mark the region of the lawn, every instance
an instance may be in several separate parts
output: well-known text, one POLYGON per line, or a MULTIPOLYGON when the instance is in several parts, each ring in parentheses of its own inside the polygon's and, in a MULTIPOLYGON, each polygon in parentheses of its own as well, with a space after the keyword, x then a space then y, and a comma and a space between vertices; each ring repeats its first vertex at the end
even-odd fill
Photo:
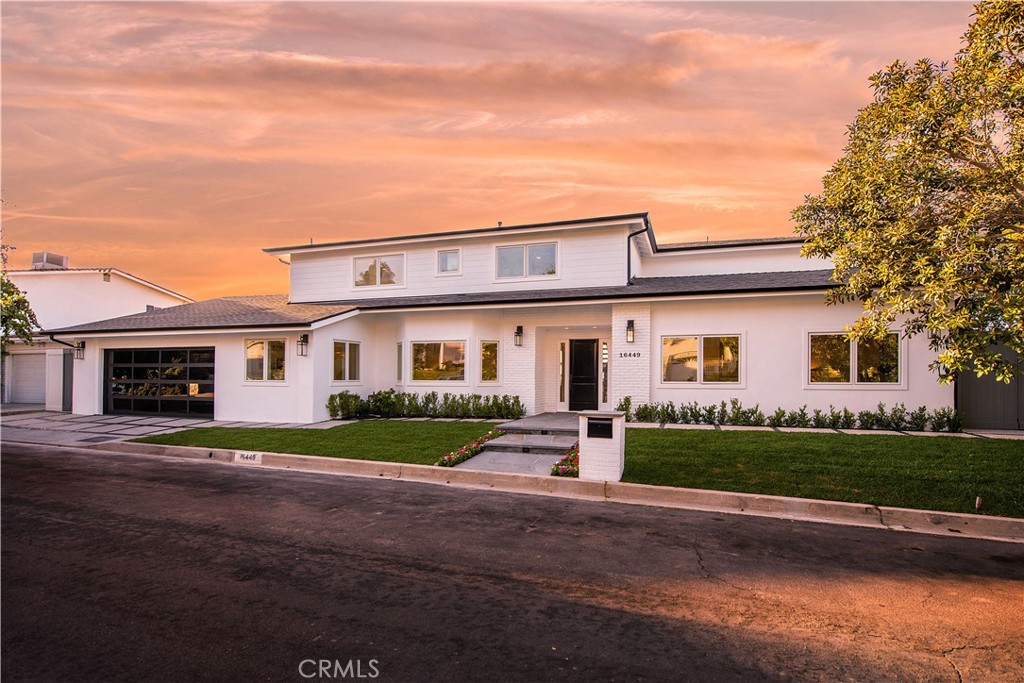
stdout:
POLYGON ((480 437, 493 427, 494 423, 378 421, 371 420, 327 429, 199 428, 170 434, 140 438, 135 440, 147 443, 310 455, 419 464, 433 464, 442 456, 480 437))
MULTIPOLYGON (((948 436, 926 437, 657 429, 627 429, 625 482, 810 498, 954 512, 974 512, 975 498, 983 497, 981 513, 1024 518, 1024 441, 961 438, 948 436)), ((369 420, 324 430, 205 428, 137 439, 141 442, 427 464, 483 435, 495 425, 491 423, 369 420)))
POLYGON ((975 497, 982 496, 981 513, 1024 518, 1024 441, 946 437, 923 437, 760 432, 628 429, 624 481, 647 484, 756 493, 956 512, 975 512, 975 497))

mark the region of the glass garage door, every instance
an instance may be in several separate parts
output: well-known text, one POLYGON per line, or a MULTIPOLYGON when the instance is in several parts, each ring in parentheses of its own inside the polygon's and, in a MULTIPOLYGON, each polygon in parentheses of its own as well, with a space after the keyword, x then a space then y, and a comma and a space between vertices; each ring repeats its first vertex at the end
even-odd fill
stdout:
POLYGON ((171 415, 214 417, 214 348, 151 348, 147 349, 114 349, 106 351, 105 367, 106 387, 105 413, 171 415))

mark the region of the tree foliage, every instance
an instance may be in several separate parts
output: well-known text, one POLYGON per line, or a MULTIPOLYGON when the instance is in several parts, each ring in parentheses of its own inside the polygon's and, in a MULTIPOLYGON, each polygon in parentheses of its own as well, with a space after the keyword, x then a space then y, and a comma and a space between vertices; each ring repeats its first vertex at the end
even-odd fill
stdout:
POLYGON ((33 335, 40 326, 24 294, 9 278, 7 272, 8 252, 14 248, 9 245, 0 244, 0 258, 2 262, 0 269, 0 357, 5 357, 8 353, 7 347, 12 338, 19 339, 27 344, 33 344, 33 335))
POLYGON ((979 3, 953 64, 895 62, 870 78, 875 97, 849 128, 845 152, 823 179, 823 193, 809 197, 792 213, 799 232, 806 237, 803 255, 832 258, 839 287, 830 292, 829 303, 861 300, 864 313, 849 331, 857 339, 878 338, 901 324, 906 335, 927 333, 938 358, 932 365, 944 382, 964 371, 995 375, 1004 382, 1012 378, 1016 366, 992 348, 1001 343, 1024 355, 1024 36, 1024 4, 1010 0, 979 3))

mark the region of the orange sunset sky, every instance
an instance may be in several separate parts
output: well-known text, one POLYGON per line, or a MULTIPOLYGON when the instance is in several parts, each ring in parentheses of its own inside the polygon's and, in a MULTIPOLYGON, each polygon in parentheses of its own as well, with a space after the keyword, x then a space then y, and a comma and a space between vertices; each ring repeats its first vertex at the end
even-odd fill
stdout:
POLYGON ((33 250, 68 254, 72 267, 117 267, 195 298, 287 291, 286 268, 260 249, 271 246, 462 229, 649 211, 660 242, 792 234, 789 213, 819 182, 844 147, 846 127, 870 98, 869 75, 895 59, 951 59, 973 13, 969 3, 457 3, 57 3, 4 1, 2 5, 2 147, 3 240, 18 247, 10 267, 26 268, 33 250))

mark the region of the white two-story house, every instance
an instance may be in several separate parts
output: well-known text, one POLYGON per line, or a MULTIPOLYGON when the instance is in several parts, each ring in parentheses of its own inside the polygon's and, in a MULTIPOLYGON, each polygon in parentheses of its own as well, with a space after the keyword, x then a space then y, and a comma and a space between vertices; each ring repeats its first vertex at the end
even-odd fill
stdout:
POLYGON ((290 264, 290 292, 279 296, 227 297, 52 331, 57 338, 84 347, 74 365, 74 413, 144 413, 212 416, 218 419, 307 423, 327 419, 327 396, 346 389, 364 396, 379 390, 519 395, 529 413, 613 408, 627 395, 636 404, 659 401, 713 403, 734 398, 766 410, 841 407, 859 411, 884 403, 935 408, 953 405, 953 387, 940 385, 927 366, 934 357, 924 337, 906 339, 895 333, 880 343, 851 343, 842 329, 858 317, 859 305, 825 306, 824 294, 832 285, 830 263, 800 258, 797 238, 763 239, 659 245, 646 213, 555 222, 270 248, 265 252, 290 264))

